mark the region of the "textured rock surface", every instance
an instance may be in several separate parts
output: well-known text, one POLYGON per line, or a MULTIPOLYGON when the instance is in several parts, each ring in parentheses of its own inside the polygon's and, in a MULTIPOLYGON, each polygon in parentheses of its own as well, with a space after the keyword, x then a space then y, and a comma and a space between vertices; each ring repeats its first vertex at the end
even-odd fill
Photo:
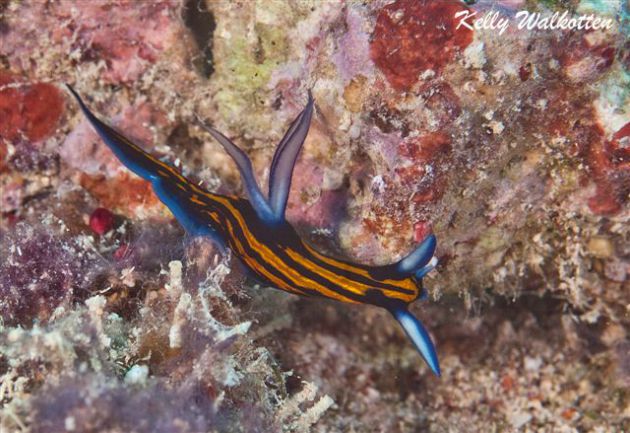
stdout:
POLYGON ((189 0, 150 2, 0 2, 0 417, 2 431, 179 431, 356 431, 624 431, 630 428, 630 343, 628 336, 630 249, 630 57, 628 6, 622 2, 487 0, 476 2, 406 0, 363 2, 221 2, 189 0), (439 268, 426 279, 432 300, 415 309, 436 338, 444 376, 432 378, 394 322, 379 310, 301 299, 258 286, 207 242, 187 239, 146 183, 127 172, 100 141, 62 89, 64 81, 75 86, 95 110, 150 150, 213 190, 239 192, 240 182, 230 158, 194 124, 195 113, 225 132, 249 153, 262 184, 276 144, 312 89, 318 110, 296 169, 287 215, 313 242, 335 254, 370 263, 394 262, 431 230, 438 236, 439 268), (520 12, 591 14, 614 22, 609 30, 581 31, 518 29, 516 14, 520 12), (498 13, 512 23, 506 31, 458 26, 456 12, 498 13))

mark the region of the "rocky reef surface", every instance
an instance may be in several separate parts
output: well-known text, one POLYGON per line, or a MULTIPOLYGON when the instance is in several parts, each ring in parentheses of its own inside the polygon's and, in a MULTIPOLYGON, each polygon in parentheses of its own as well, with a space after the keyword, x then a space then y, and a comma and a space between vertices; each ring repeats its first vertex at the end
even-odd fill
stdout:
POLYGON ((622 0, 523 0, 479 1, 379 0, 367 2, 177 0, 148 2, 3 1, 0 5, 0 424, 1 432, 268 432, 272 431, 413 432, 618 432, 630 430, 630 283, 630 6, 622 0), (228 156, 194 122, 196 114, 230 136, 250 155, 260 182, 265 185, 275 145, 312 90, 317 112, 296 169, 288 210, 289 220, 313 243, 330 254, 379 265, 397 260, 430 232, 437 234, 439 267, 426 278, 430 299, 413 307, 436 339, 444 376, 433 378, 395 323, 383 311, 296 297, 258 285, 208 241, 188 238, 144 181, 127 171, 102 143, 65 92, 63 83, 71 83, 110 123, 212 191, 240 192, 240 180, 228 156), (612 24, 600 30, 519 27, 522 11, 549 21, 554 14, 590 15, 612 24), (462 26, 461 17, 474 13, 487 22, 462 26), (491 25, 492 15, 509 23, 504 29, 491 25))

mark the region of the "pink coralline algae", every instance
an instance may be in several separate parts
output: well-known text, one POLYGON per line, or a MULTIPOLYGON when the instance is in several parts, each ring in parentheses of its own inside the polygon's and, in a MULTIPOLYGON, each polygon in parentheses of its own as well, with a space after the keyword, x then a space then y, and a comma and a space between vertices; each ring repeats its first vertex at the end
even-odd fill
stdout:
POLYGON ((345 201, 344 193, 340 191, 330 190, 322 188, 324 177, 323 169, 312 161, 301 161, 296 167, 296 172, 300 172, 300 176, 294 176, 293 185, 293 191, 299 191, 299 194, 292 194, 289 205, 287 209, 287 216, 289 220, 299 220, 301 224, 312 227, 329 227, 338 222, 343 212, 345 201))
POLYGON ((572 93, 570 87, 549 84, 540 95, 545 97, 548 105, 543 115, 546 129, 552 136, 563 137, 568 144, 567 149, 568 155, 579 158, 589 170, 582 178, 583 185, 595 184, 595 194, 588 199, 588 207, 594 214, 611 216, 619 213, 628 201, 628 188, 629 183, 628 154, 626 144, 629 127, 625 126, 620 129, 608 139, 596 116, 593 106, 585 103, 582 95, 578 92, 572 93))
POLYGON ((15 12, 25 19, 11 22, 10 31, 3 37, 2 52, 11 53, 8 60, 12 69, 29 71, 28 53, 41 44, 52 43, 65 46, 66 57, 86 63, 100 61, 107 66, 99 78, 111 83, 130 82, 137 79, 161 54, 175 39, 175 31, 178 18, 176 14, 177 3, 173 1, 145 2, 138 3, 122 1, 110 2, 92 2, 84 1, 76 2, 62 1, 51 3, 35 3, 26 8, 20 8, 15 12), (47 37, 43 39, 41 31, 47 32, 47 37))
POLYGON ((604 38, 592 31, 576 34, 568 33, 559 38, 559 42, 555 47, 560 62, 568 78, 575 82, 592 81, 610 69, 616 56, 616 50, 611 41, 604 38))
POLYGON ((79 181, 82 187, 86 189, 103 206, 126 214, 135 212, 138 208, 152 208, 159 205, 159 201, 153 192, 150 183, 144 180, 139 179, 128 173, 123 173, 113 178, 109 179, 102 176, 97 176, 81 175, 79 181))
POLYGON ((33 143, 46 138, 53 133, 64 111, 64 101, 58 89, 53 85, 46 83, 31 83, 25 82, 15 75, 0 71, 0 143, 6 141, 16 143, 21 140, 27 140, 33 143))
MULTIPOLYGON (((89 123, 83 120, 66 136, 59 149, 59 154, 66 164, 88 175, 99 175, 103 174, 109 177, 114 177, 127 171, 100 139, 89 123)), ((125 131, 137 143, 146 146, 165 139, 164 132, 169 130, 169 124, 162 111, 145 101, 140 101, 122 109, 120 113, 112 116, 111 123, 114 127, 125 131), (158 129, 163 132, 156 137, 153 133, 152 129, 158 129)))
POLYGON ((173 17, 168 14, 175 6, 175 2, 160 1, 143 3, 140 10, 131 3, 123 2, 116 4, 105 4, 97 2, 82 2, 78 4, 82 17, 79 32, 84 43, 89 43, 95 58, 102 58, 106 60, 108 69, 104 76, 106 80, 113 82, 129 82, 135 80, 150 64, 155 62, 169 40, 168 36, 173 17), (116 7, 117 13, 113 15, 109 12, 112 7, 116 7))
MULTIPOLYGON (((99 202, 104 207, 125 213, 134 212, 138 207, 155 208, 159 202, 152 191, 150 183, 130 174, 100 139, 87 122, 80 122, 67 136, 59 148, 59 154, 64 163, 81 173, 79 177, 80 184, 94 196, 99 202)), ((112 124, 116 127, 126 131, 136 142, 148 148, 146 144, 156 143, 155 138, 151 128, 159 127, 162 132, 168 131, 170 126, 163 113, 148 102, 142 101, 125 108, 119 115, 114 116, 112 124)), ((166 138, 164 134, 158 134, 157 139, 162 141, 166 138)))
POLYGON ((454 0, 435 1, 419 0, 399 0, 382 8, 378 15, 371 45, 371 58, 383 72, 392 86, 399 90, 408 90, 417 82, 420 74, 428 69, 436 73, 445 67, 454 57, 457 52, 463 50, 472 42, 473 32, 463 26, 457 29, 456 12, 466 10, 462 2, 454 0))
POLYGON ((399 166, 394 170, 402 185, 414 187, 412 200, 416 203, 434 202, 440 198, 444 190, 443 179, 447 166, 444 162, 451 150, 451 141, 448 135, 440 132, 426 134, 420 137, 404 141, 400 146, 400 155, 411 160, 412 164, 399 166))
POLYGON ((592 143, 588 150, 587 159, 594 180, 596 184, 596 194, 588 200, 589 208, 596 214, 608 215, 618 213, 627 202, 630 195, 630 149, 629 145, 630 139, 630 123, 628 123, 614 134, 611 140, 604 140, 602 131, 598 128, 594 137, 596 141, 592 143))
POLYGON ((368 76, 372 71, 373 65, 370 60, 370 54, 369 35, 364 32, 363 28, 365 19, 357 10, 350 8, 346 10, 346 18, 347 32, 339 39, 339 51, 332 57, 337 67, 340 74, 344 80, 349 80, 357 75, 368 76))

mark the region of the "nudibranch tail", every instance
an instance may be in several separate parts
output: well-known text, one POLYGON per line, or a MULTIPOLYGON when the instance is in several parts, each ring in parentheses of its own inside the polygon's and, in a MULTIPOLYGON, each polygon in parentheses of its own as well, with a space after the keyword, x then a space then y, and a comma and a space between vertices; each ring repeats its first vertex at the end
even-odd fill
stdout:
POLYGON ((146 180, 151 181, 158 178, 158 171, 161 167, 156 162, 154 158, 146 153, 135 144, 96 117, 87 107, 80 96, 70 85, 65 84, 78 103, 82 111, 85 116, 102 139, 114 153, 123 164, 136 174, 146 180))
POLYGON ((414 345, 433 373, 439 377, 441 374, 439 363, 435 347, 427 331, 418 319, 412 314, 408 310, 406 306, 395 306, 388 309, 400 324, 409 338, 411 339, 414 345))
POLYGON ((196 236, 209 236, 220 246, 225 247, 215 231, 209 226, 207 217, 202 211, 203 203, 195 203, 190 200, 192 190, 200 193, 201 189, 193 185, 175 169, 142 150, 139 146, 96 117, 87 107, 80 96, 71 86, 66 85, 77 101, 83 113, 104 142, 113 152, 124 165, 136 174, 151 183, 154 190, 162 202, 167 206, 189 234, 196 236))

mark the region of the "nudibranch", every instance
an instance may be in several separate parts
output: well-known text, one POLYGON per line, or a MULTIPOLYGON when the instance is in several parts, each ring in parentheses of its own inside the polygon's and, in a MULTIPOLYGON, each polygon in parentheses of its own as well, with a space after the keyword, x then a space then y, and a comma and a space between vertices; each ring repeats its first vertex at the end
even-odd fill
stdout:
POLYGON ((68 86, 84 114, 105 143, 128 169, 151 183, 156 194, 190 235, 209 237, 223 248, 229 248, 245 267, 259 279, 279 289, 298 295, 323 297, 349 303, 371 304, 387 309, 400 324, 432 371, 439 376, 440 369, 434 344, 425 328, 408 309, 408 305, 424 294, 422 278, 438 263, 434 256, 436 237, 432 234, 425 238, 417 248, 398 262, 382 266, 370 266, 353 263, 320 253, 301 238, 285 218, 285 213, 294 166, 309 129, 314 109, 314 101, 309 91, 307 105, 291 124, 275 151, 271 164, 267 198, 263 195, 257 183, 248 156, 225 136, 213 128, 201 125, 215 139, 219 142, 237 165, 248 199, 209 192, 187 179, 175 168, 145 152, 137 145, 95 116, 72 87, 68 86))

